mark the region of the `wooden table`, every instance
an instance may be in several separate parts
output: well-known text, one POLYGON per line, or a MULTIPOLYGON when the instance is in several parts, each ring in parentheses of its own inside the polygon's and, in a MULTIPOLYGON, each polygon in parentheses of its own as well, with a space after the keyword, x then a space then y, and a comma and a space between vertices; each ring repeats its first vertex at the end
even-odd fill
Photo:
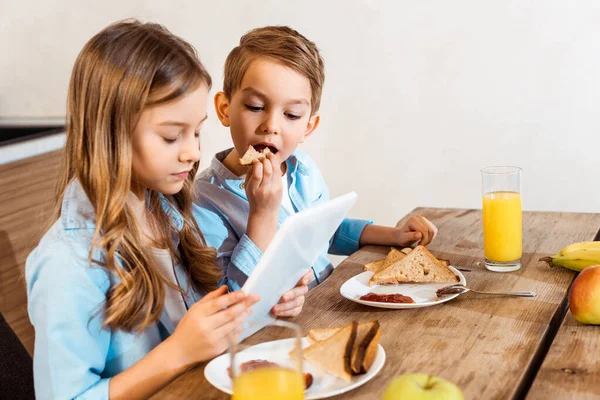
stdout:
POLYGON ((568 312, 528 394, 527 399, 576 399, 580 400, 593 399, 600 399, 600 326, 583 325, 575 321, 572 315, 568 312))
MULTIPOLYGON (((409 310, 388 310, 364 306, 344 299, 339 293, 340 286, 348 279, 361 272, 363 263, 384 257, 388 248, 371 246, 363 248, 345 260, 327 280, 309 293, 303 313, 292 321, 301 326, 305 332, 312 328, 341 326, 353 320, 363 321, 379 319, 382 331, 381 343, 387 354, 385 366, 377 376, 363 386, 333 399, 379 399, 387 384, 398 374, 421 372, 437 375, 455 382, 464 392, 467 399, 505 399, 538 398, 579 398, 582 393, 598 396, 599 327, 583 326, 568 318, 561 328, 568 307, 566 293, 576 273, 562 268, 551 268, 537 261, 539 257, 552 254, 571 242, 594 240, 600 228, 600 214, 525 212, 523 221, 524 237, 523 268, 511 273, 488 272, 483 265, 481 210, 418 208, 409 215, 420 214, 433 221, 439 228, 438 238, 428 247, 438 257, 451 260, 453 265, 472 269, 464 273, 470 287, 485 290, 529 290, 537 292, 537 298, 497 298, 469 293, 438 306, 409 310), (584 367, 580 367, 576 360, 582 360, 584 367), (560 369, 571 369, 572 373, 560 369)), ((224 399, 229 397, 208 384, 203 375, 204 365, 200 365, 177 379, 155 397, 159 399, 181 399, 185 398, 224 399)), ((251 343, 275 338, 268 332, 261 331, 247 340, 251 343)))

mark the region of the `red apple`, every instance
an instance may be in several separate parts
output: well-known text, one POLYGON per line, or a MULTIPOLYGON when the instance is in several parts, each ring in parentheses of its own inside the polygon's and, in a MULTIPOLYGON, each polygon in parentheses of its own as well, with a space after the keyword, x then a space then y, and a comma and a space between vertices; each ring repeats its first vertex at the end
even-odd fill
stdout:
POLYGON ((588 267, 581 271, 572 284, 569 296, 570 311, 576 320, 581 323, 586 324, 600 325, 600 265, 597 265, 588 267))

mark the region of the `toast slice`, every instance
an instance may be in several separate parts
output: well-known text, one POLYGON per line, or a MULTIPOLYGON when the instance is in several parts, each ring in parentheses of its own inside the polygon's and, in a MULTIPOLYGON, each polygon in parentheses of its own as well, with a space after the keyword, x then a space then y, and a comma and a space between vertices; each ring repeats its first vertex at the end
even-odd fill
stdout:
POLYGON ((305 359, 318 366, 324 371, 350 383, 352 376, 351 362, 352 352, 356 338, 358 327, 357 321, 353 321, 325 340, 314 343, 304 349, 303 353, 305 359))
POLYGON ((380 331, 379 322, 375 320, 370 322, 359 324, 355 343, 352 354, 351 363, 352 371, 354 375, 366 373, 372 364, 376 355, 380 337, 380 331))
POLYGON ((387 268, 395 262, 400 260, 406 256, 402 251, 392 247, 388 254, 386 258, 375 261, 364 265, 363 269, 367 271, 371 271, 375 273, 379 272, 387 268))
MULTIPOLYGON (((380 329, 379 322, 377 320, 358 324, 356 339, 352 350, 351 365, 351 370, 354 375, 366 373, 371 366, 377 353, 380 336, 380 329)), ((327 340, 343 328, 324 328, 322 329, 314 329, 309 331, 307 337, 311 343, 327 340)))
POLYGON ((258 151, 251 145, 250 145, 244 155, 239 160, 240 165, 244 166, 248 166, 252 164, 254 160, 259 160, 266 157, 266 155, 270 153, 270 149, 266 147, 262 153, 258 151))
POLYGON ((411 282, 412 283, 439 282, 456 282, 460 280, 449 268, 439 261, 423 246, 418 246, 401 260, 393 264, 386 269, 373 275, 369 281, 369 285, 380 284, 394 284, 411 282))
POLYGON ((374 261, 373 261, 364 265, 362 270, 368 271, 372 271, 370 272, 376 273, 385 269, 389 266, 386 258, 378 260, 374 261))
POLYGON ((438 259, 439 262, 443 265, 447 267, 450 265, 450 261, 445 259, 438 259))
POLYGON ((321 341, 326 340, 339 331, 340 328, 324 328, 320 329, 312 329, 308 331, 307 338, 310 343, 315 343, 321 341))
POLYGON ((405 254, 409 254, 412 250, 412 248, 408 247, 404 248, 400 250, 405 254))

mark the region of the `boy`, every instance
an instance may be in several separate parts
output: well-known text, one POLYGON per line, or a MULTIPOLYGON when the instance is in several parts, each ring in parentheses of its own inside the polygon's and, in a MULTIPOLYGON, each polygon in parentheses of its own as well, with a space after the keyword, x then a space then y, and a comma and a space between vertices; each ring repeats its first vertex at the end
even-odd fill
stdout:
MULTIPOLYGON (((251 273, 273 237, 279 225, 291 214, 329 200, 329 193, 318 168, 308 156, 296 149, 318 128, 320 117, 318 113, 324 77, 324 65, 316 45, 291 28, 271 26, 252 30, 241 38, 239 46, 232 50, 225 63, 223 92, 215 94, 215 107, 221 123, 230 129, 234 147, 216 154, 209 168, 199 174, 195 184, 195 202, 201 207, 214 212, 212 220, 204 214, 198 217, 198 222, 209 245, 217 247, 218 261, 225 268, 231 290, 239 289, 251 273), (250 146, 261 152, 268 148, 270 152, 261 161, 254 161, 250 168, 241 165, 239 160, 250 146)), ((329 254, 350 255, 361 246, 369 244, 396 246, 407 246, 419 241, 424 245, 429 244, 437 232, 436 226, 422 217, 412 217, 403 228, 392 228, 374 225, 369 221, 345 219, 330 242, 329 254)), ((316 283, 322 282, 334 269, 324 252, 312 266, 316 283)), ((279 315, 295 316, 300 311, 302 304, 289 308, 293 301, 275 307, 279 315)), ((298 303, 304 302, 303 296, 298 296, 298 303)))

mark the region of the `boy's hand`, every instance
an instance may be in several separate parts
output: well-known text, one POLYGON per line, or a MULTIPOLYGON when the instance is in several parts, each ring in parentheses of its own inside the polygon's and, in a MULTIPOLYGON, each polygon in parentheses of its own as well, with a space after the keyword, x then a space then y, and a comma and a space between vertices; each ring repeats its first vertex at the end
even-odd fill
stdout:
POLYGON ((279 210, 282 198, 282 182, 280 164, 275 154, 269 153, 265 159, 254 161, 251 168, 246 175, 245 188, 250 207, 246 234, 255 243, 258 248, 264 252, 277 231, 279 210))
POLYGON ((282 198, 282 182, 280 164, 275 154, 269 153, 264 159, 254 161, 246 176, 245 185, 245 189, 248 199, 250 207, 250 214, 259 215, 278 215, 279 210, 282 198))
POLYGON ((308 285, 314 278, 314 274, 311 268, 300 280, 295 288, 284 294, 277 305, 273 307, 272 312, 275 316, 282 317, 295 317, 301 313, 305 299, 305 295, 308 291, 308 285))
POLYGON ((411 246, 420 240, 420 245, 426 246, 434 239, 438 232, 437 227, 423 216, 413 216, 401 227, 397 228, 397 237, 396 239, 399 246, 411 246))
POLYGON ((409 247, 420 241, 420 245, 426 246, 433 240, 437 233, 437 229, 433 223, 421 216, 413 216, 403 226, 394 228, 375 225, 366 225, 363 230, 359 239, 359 246, 370 245, 379 245, 390 246, 409 247))

